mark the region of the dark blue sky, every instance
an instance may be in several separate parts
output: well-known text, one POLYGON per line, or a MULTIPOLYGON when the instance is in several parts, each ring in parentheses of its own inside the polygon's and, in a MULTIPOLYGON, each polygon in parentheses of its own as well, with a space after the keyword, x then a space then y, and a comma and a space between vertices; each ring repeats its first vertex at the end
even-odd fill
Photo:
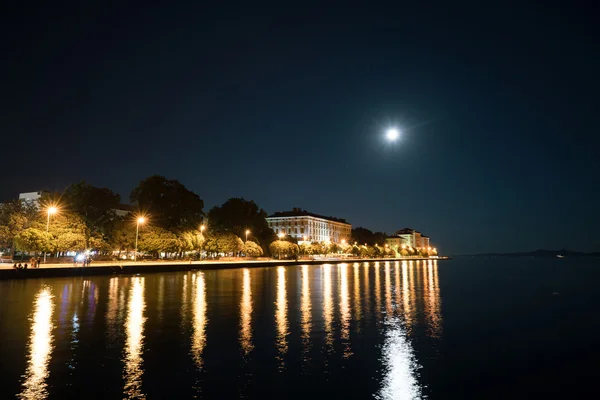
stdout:
POLYGON ((22 2, 1 14, 3 42, 1 114, 3 177, 0 192, 2 199, 14 198, 18 192, 61 188, 80 179, 118 191, 125 199, 141 179, 155 173, 179 180, 205 199, 206 209, 237 196, 253 199, 268 212, 301 207, 317 213, 344 217, 354 225, 390 232, 408 226, 428 234, 445 254, 561 248, 585 251, 600 251, 599 127, 600 56, 597 11, 574 2, 550 3, 541 8, 521 2, 466 2, 362 4, 342 3, 313 7, 281 3, 243 5, 189 2, 108 4, 104 2, 35 6, 22 2), (396 123, 403 131, 401 140, 392 147, 382 140, 383 128, 396 123))

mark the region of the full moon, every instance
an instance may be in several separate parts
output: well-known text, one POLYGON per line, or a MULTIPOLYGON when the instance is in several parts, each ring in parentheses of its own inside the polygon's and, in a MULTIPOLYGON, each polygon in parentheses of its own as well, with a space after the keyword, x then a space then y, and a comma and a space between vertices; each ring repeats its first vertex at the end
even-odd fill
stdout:
POLYGON ((398 129, 394 128, 391 128, 386 131, 386 136, 389 141, 393 141, 397 140, 399 136, 399 132, 398 129))

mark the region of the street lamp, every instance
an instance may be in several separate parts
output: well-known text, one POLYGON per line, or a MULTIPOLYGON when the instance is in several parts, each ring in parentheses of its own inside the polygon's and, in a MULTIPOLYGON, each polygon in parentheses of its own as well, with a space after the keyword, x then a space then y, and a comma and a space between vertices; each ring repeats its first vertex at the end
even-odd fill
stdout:
POLYGON ((143 217, 139 217, 136 222, 136 238, 135 245, 134 262, 138 261, 137 260, 138 245, 139 229, 140 224, 144 224, 146 221, 147 220, 143 217))
MULTIPOLYGON (((47 235, 49 233, 49 229, 50 215, 52 215, 58 213, 58 208, 55 206, 49 206, 47 209, 47 222, 46 231, 47 235)), ((46 263, 46 259, 47 253, 48 252, 44 251, 44 263, 46 263)))
POLYGON ((250 230, 246 230, 245 233, 245 237, 247 243, 248 240, 248 236, 250 232, 250 230))

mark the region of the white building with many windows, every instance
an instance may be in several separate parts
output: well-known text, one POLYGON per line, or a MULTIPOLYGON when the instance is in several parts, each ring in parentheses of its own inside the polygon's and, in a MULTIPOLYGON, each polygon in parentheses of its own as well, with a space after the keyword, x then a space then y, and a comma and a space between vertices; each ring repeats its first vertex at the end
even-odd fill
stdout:
POLYGON ((349 242, 351 237, 351 230, 352 226, 343 219, 318 215, 295 207, 292 211, 281 212, 277 212, 266 218, 270 228, 274 230, 276 234, 283 234, 294 238, 301 242, 327 242, 340 243, 343 241, 349 242))

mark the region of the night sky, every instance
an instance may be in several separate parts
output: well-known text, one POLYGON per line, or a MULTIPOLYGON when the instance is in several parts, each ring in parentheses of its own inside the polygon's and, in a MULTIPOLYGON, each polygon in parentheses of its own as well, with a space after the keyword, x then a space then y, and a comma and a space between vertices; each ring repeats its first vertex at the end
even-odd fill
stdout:
POLYGON ((355 226, 390 232, 409 226, 427 234, 444 254, 567 248, 580 251, 600 251, 599 130, 600 56, 598 10, 571 2, 545 2, 544 8, 525 2, 395 2, 375 4, 345 2, 311 7, 305 2, 246 3, 219 2, 117 3, 97 2, 47 2, 36 8, 29 2, 15 2, 0 14, 3 43, 1 98, 2 166, 1 200, 15 199, 20 191, 59 190, 81 180, 118 191, 125 200, 140 180, 155 173, 179 180, 205 200, 205 210, 235 196, 254 200, 269 213, 300 207, 316 213, 345 218, 355 226), (393 124, 402 130, 401 140, 392 145, 384 140, 383 131, 393 124))

